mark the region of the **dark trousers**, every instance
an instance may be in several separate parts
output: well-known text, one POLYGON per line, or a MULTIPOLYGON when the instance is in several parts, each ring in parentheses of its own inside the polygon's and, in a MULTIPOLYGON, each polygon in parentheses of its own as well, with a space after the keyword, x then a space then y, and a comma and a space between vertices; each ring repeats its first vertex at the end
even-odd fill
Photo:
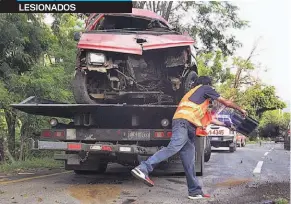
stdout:
POLYGON ((140 170, 147 174, 151 173, 156 165, 174 155, 179 152, 182 162, 187 180, 188 190, 189 193, 202 193, 201 188, 196 177, 195 166, 195 137, 196 128, 190 123, 186 120, 182 119, 174 119, 172 123, 172 137, 170 142, 167 147, 162 148, 161 150, 157 152, 146 160, 142 162, 138 167, 140 170))

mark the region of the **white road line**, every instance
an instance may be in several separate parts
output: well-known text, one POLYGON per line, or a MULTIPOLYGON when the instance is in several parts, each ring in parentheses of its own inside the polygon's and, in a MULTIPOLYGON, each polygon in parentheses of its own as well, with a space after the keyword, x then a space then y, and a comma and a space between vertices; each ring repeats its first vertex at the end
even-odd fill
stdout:
POLYGON ((258 174, 261 173, 261 169, 263 164, 263 161, 259 161, 257 164, 257 165, 253 171, 254 174, 258 174))
POLYGON ((267 156, 269 152, 267 152, 263 155, 266 156, 267 156))

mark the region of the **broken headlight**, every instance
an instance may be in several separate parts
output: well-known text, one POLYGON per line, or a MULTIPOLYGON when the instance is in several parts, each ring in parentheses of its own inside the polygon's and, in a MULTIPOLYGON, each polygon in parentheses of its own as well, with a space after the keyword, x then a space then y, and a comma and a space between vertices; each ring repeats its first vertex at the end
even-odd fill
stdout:
POLYGON ((88 56, 88 63, 92 65, 104 65, 106 61, 106 58, 104 54, 100 53, 89 53, 88 56))

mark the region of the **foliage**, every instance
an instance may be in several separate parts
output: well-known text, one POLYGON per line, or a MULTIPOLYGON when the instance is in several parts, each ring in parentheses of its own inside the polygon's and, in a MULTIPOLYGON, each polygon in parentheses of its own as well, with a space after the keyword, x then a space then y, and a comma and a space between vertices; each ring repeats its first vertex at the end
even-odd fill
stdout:
POLYGON ((256 86, 249 87, 248 89, 241 94, 242 103, 241 103, 248 111, 250 115, 258 119, 261 119, 263 113, 269 110, 283 109, 286 106, 285 103, 280 100, 276 95, 275 91, 275 87, 271 86, 256 85, 256 86))
POLYGON ((10 173, 22 172, 26 170, 36 169, 43 168, 41 169, 52 168, 60 168, 64 165, 63 164, 61 161, 57 161, 50 157, 45 157, 41 158, 34 158, 24 161, 18 161, 14 163, 9 163, 1 164, 0 167, 0 173, 10 173))
POLYGON ((260 135, 264 137, 275 137, 280 135, 284 136, 285 134, 288 129, 288 125, 290 124, 290 113, 281 113, 283 112, 276 110, 272 110, 274 111, 269 111, 265 112, 262 116, 262 118, 260 121, 259 132, 260 130, 260 135))
POLYGON ((227 57, 225 57, 221 51, 218 51, 214 52, 209 52, 198 55, 197 59, 198 67, 198 71, 199 75, 204 76, 211 76, 212 79, 214 84, 223 83, 232 78, 232 76, 230 72, 230 68, 225 68, 226 63, 227 61, 227 57))
POLYGON ((234 35, 229 35, 225 32, 231 29, 241 29, 247 26, 248 22, 240 19, 237 14, 238 8, 229 2, 225 1, 218 2, 218 1, 201 2, 197 1, 139 1, 132 4, 136 8, 143 8, 154 11, 162 16, 172 24, 183 32, 188 32, 197 42, 201 42, 202 46, 199 46, 201 52, 211 52, 214 50, 220 50, 225 55, 232 55, 236 48, 240 47, 241 45, 236 39, 234 35), (190 19, 185 23, 185 19, 190 19))
POLYGON ((5 148, 5 155, 10 155, 9 151, 13 154, 9 158, 12 162, 13 158, 24 159, 27 155, 25 154, 27 147, 26 143, 28 137, 31 137, 33 132, 37 132, 41 128, 47 126, 48 122, 45 117, 28 116, 28 115, 11 109, 9 105, 12 103, 16 103, 32 95, 59 101, 63 101, 72 102, 73 100, 71 89, 71 80, 74 70, 76 43, 73 39, 73 31, 80 29, 81 24, 74 15, 66 14, 56 14, 56 18, 59 24, 52 29, 43 22, 44 15, 40 14, 0 14, 0 35, 1 39, 0 46, 0 103, 1 107, 0 122, 4 126, 1 130, 1 138, 8 142, 8 148, 5 148))

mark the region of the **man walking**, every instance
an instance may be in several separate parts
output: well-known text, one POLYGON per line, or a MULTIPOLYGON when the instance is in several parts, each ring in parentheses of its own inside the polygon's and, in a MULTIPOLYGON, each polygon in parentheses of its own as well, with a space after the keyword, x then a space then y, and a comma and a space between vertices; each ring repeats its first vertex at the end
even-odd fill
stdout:
MULTIPOLYGON (((209 197, 209 195, 204 194, 201 187, 198 182, 195 172, 195 146, 196 128, 203 128, 205 117, 209 117, 208 113, 208 109, 210 102, 216 100, 226 106, 240 111, 245 117, 246 111, 242 109, 233 102, 222 97, 212 88, 211 78, 206 76, 202 76, 197 79, 197 85, 188 92, 184 96, 179 104, 172 121, 172 135, 171 140, 167 147, 162 148, 161 150, 157 152, 131 171, 132 175, 141 180, 147 185, 151 187, 155 185, 148 175, 152 172, 156 165, 179 152, 185 172, 188 189, 188 199, 197 199, 207 197, 209 197)), ((214 120, 211 122, 215 123, 218 122, 214 120)), ((229 124, 223 124, 228 127, 229 127, 229 124)))

